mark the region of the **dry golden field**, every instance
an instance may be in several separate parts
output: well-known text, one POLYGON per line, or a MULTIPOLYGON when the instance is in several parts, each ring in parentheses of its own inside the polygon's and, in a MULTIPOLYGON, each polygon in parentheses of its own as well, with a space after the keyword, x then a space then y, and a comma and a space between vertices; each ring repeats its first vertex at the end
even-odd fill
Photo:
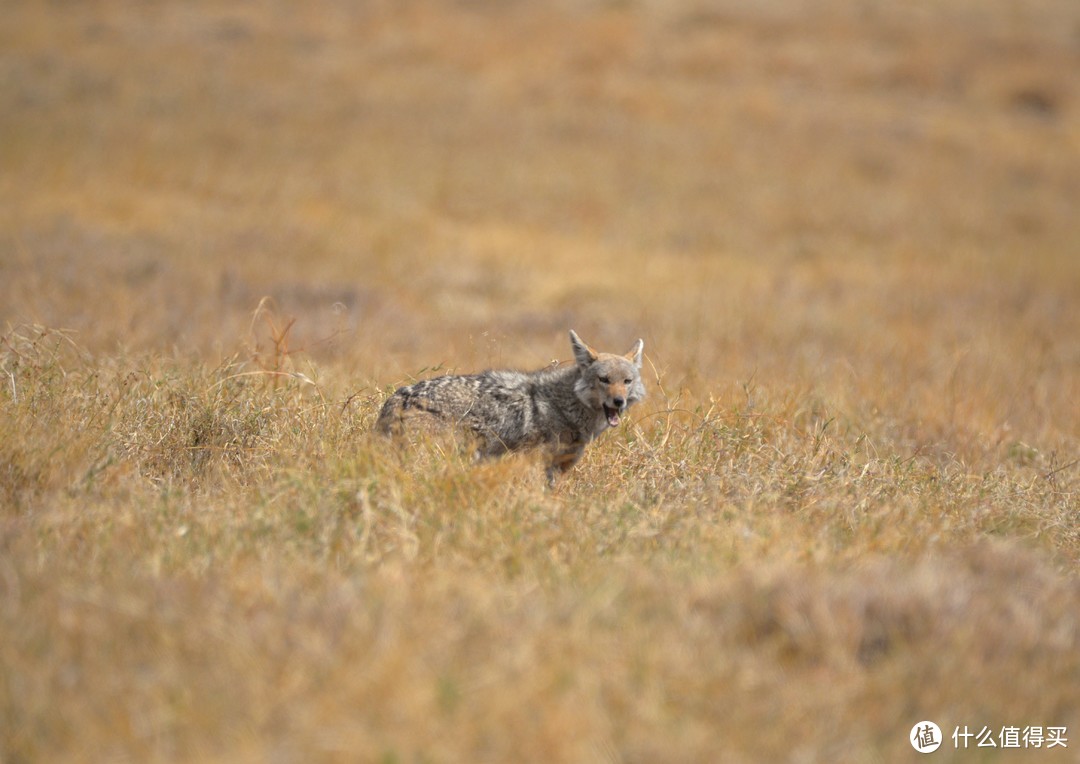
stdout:
POLYGON ((0 6, 0 762, 894 762, 919 758, 907 739, 917 721, 936 720, 946 737, 936 761, 1080 761, 1080 7, 1075 0, 941 0, 937 2, 680 0, 185 2, 3 0, 0 6), (399 452, 368 432, 383 397, 398 384, 439 371, 538 366, 570 357, 568 328, 603 350, 624 352, 643 336, 649 397, 552 492, 534 456, 477 464, 442 441, 399 452), (966 728, 1004 746, 1006 728, 1067 727, 1068 747, 956 749, 951 733, 966 728))

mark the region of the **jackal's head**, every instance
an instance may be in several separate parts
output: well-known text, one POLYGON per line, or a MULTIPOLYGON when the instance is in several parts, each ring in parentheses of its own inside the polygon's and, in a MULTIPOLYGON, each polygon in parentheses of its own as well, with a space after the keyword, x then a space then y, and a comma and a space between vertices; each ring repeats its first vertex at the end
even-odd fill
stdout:
POLYGON ((642 362, 643 340, 638 339, 631 351, 626 356, 597 352, 581 340, 572 329, 570 336, 576 362, 580 370, 580 376, 575 386, 576 395, 584 404, 597 411, 602 410, 608 425, 614 427, 619 425, 622 414, 633 404, 645 397, 645 390, 640 374, 642 362))

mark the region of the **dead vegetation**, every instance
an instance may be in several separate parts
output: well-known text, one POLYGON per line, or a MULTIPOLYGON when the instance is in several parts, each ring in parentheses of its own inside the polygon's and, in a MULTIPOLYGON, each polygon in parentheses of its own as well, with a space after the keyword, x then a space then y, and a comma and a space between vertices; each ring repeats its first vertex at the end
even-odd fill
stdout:
MULTIPOLYGON (((899 761, 914 755, 906 735, 923 718, 952 729, 1061 724, 1080 735, 1080 407, 1080 237, 1076 9, 1053 0, 1028 4, 956 2, 931 8, 866 4, 591 3, 545 5, 422 2, 270 8, 192 3, 8 4, 0 26, 0 483, 0 761, 899 761), (538 367, 570 355, 564 332, 572 326, 604 346, 643 335, 650 397, 552 493, 529 454, 474 466, 450 443, 432 440, 400 453, 368 433, 385 393, 413 376, 494 366, 538 367)), ((1069 749, 994 752, 1003 760, 1072 760, 1069 749)))

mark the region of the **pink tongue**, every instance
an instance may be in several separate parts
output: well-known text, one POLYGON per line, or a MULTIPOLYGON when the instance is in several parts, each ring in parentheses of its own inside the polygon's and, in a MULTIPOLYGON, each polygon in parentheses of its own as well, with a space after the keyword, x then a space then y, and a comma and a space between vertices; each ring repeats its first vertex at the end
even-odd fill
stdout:
POLYGON ((616 412, 612 412, 608 414, 608 422, 611 427, 617 427, 620 422, 620 415, 616 412))

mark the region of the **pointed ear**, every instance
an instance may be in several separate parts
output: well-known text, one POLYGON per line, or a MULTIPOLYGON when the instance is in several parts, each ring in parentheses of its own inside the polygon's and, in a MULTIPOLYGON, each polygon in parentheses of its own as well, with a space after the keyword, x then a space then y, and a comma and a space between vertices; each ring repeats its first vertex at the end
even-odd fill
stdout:
POLYGON ((633 348, 625 357, 633 363, 636 368, 640 369, 642 365, 642 356, 644 343, 642 339, 638 339, 633 348))
POLYGON ((580 339, 574 330, 569 330, 570 337, 575 359, 578 364, 582 366, 586 366, 597 360, 597 353, 580 339))

